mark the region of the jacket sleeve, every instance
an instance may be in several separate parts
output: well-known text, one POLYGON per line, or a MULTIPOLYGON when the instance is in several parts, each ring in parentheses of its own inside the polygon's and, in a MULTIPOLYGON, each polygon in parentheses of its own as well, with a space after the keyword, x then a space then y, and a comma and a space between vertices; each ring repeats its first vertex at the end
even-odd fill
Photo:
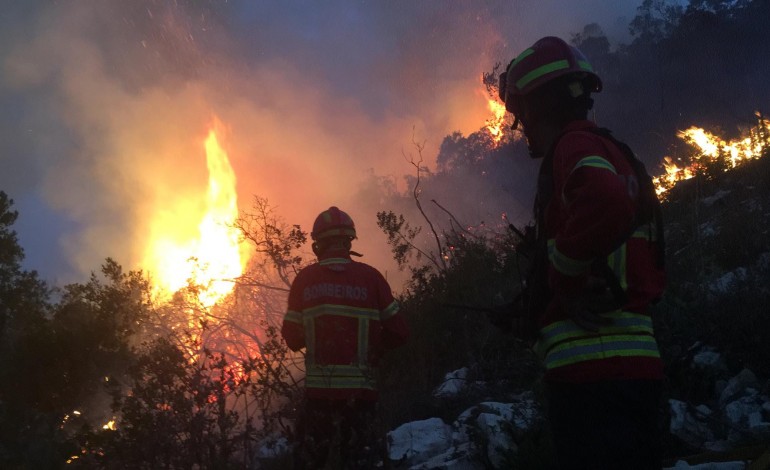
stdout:
POLYGON ((305 341, 304 328, 302 324, 299 312, 288 311, 284 317, 281 333, 288 347, 293 351, 297 351, 305 347, 305 341))
POLYGON ((403 345, 408 341, 410 334, 408 326, 402 313, 396 312, 384 320, 382 321, 383 333, 383 344, 385 348, 392 349, 403 345))
POLYGON ((574 151, 569 151, 570 140, 564 139, 559 145, 564 151, 555 153, 554 162, 554 198, 560 198, 563 209, 563 220, 553 239, 549 240, 550 282, 556 296, 573 296, 578 294, 585 284, 591 265, 595 259, 608 255, 629 231, 632 225, 635 211, 635 204, 629 193, 626 181, 611 162, 602 143, 583 138, 574 143, 574 151))
POLYGON ((297 351, 306 346, 304 326, 302 318, 300 298, 298 293, 299 289, 296 286, 296 278, 294 283, 290 289, 287 312, 284 317, 282 326, 281 333, 288 347, 293 351, 297 351))
POLYGON ((392 349, 401 346, 407 342, 410 335, 408 326, 402 313, 399 312, 399 304, 393 297, 390 287, 385 279, 378 272, 378 278, 380 297, 380 317, 382 328, 382 335, 383 347, 386 349, 392 349))

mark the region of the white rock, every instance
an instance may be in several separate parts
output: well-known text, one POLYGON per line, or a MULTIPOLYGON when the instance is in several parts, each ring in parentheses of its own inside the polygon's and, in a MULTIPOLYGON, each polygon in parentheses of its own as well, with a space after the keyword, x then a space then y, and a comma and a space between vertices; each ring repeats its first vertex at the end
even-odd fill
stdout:
POLYGON ((712 348, 707 348, 697 353, 693 358, 693 366, 697 368, 715 370, 719 371, 722 370, 726 370, 726 366, 721 354, 712 348))
POLYGON ((691 412, 688 403, 670 398, 669 403, 671 411, 671 417, 669 426, 671 433, 691 445, 700 446, 705 442, 715 441, 715 437, 713 432, 706 424, 702 422, 691 412))
POLYGON ((750 369, 743 369, 741 372, 728 381, 728 383, 720 395, 719 402, 722 406, 734 400, 737 396, 745 394, 747 388, 757 388, 757 377, 750 369))
POLYGON ((485 438, 487 457, 494 468, 502 468, 506 451, 511 452, 515 452, 518 448, 514 441, 510 432, 505 429, 506 423, 511 421, 497 414, 487 413, 480 413, 476 421, 479 429, 485 438))
POLYGON ((681 469, 704 470, 742 470, 746 469, 746 463, 737 461, 729 462, 709 463, 693 465, 689 465, 686 461, 681 460, 676 463, 674 467, 669 467, 669 469, 681 469))
POLYGON ((388 455, 391 461, 404 461, 414 464, 424 462, 447 451, 452 446, 452 428, 439 418, 430 418, 425 420, 405 423, 387 434, 388 444, 388 455))
POLYGON ((257 451, 257 456, 260 458, 273 458, 289 453, 289 445, 287 439, 284 437, 280 437, 276 439, 270 439, 261 445, 257 451))
POLYGON ((472 452, 470 443, 466 443, 456 447, 454 447, 443 453, 435 456, 424 462, 409 467, 409 470, 481 470, 485 467, 479 462, 474 462, 471 456, 472 452))
POLYGON ((469 371, 467 367, 462 368, 446 374, 441 385, 439 385, 433 393, 433 397, 448 397, 456 395, 466 388, 468 383, 467 379, 469 371))

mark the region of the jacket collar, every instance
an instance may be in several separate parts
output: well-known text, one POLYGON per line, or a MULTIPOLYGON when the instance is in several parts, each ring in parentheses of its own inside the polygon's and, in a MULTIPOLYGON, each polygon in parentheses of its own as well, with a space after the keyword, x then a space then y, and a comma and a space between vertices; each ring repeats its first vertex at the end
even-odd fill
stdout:
POLYGON ((352 262, 349 252, 346 250, 329 250, 322 255, 318 257, 318 263, 322 265, 339 264, 344 264, 352 262))

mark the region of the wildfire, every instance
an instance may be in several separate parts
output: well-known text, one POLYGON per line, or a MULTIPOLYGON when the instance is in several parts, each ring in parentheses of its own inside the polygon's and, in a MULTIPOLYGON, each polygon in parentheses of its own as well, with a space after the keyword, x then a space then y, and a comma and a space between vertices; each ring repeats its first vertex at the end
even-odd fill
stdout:
POLYGON ((203 212, 191 209, 171 217, 159 218, 154 225, 156 236, 148 248, 145 265, 152 274, 155 282, 162 293, 172 293, 187 285, 189 280, 202 287, 199 299, 204 305, 212 305, 232 291, 233 280, 242 274, 243 264, 240 247, 239 232, 231 225, 238 217, 236 177, 226 152, 220 144, 216 123, 209 132, 204 144, 209 175, 207 193, 203 212))
POLYGON ((505 123, 506 110, 505 105, 496 99, 490 98, 488 101, 488 107, 494 116, 486 121, 486 127, 496 144, 500 142, 504 136, 503 131, 503 127, 505 123))
POLYGON ((770 136, 767 131, 770 127, 770 120, 763 118, 761 114, 757 112, 758 124, 750 129, 745 137, 735 140, 727 141, 701 128, 693 127, 679 132, 678 136, 688 144, 696 148, 699 152, 691 158, 689 166, 678 166, 671 157, 664 157, 663 165, 666 173, 654 179, 657 194, 661 196, 678 182, 692 178, 710 166, 716 165, 726 171, 736 167, 749 160, 761 158, 770 146, 770 136))

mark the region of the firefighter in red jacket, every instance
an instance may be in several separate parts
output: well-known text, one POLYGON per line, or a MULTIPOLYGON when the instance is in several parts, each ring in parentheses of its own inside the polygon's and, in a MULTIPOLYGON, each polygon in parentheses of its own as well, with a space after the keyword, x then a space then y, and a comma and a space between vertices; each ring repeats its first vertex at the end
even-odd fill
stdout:
POLYGON ((376 367, 383 353, 406 342, 409 335, 407 326, 385 278, 373 267, 351 259, 351 243, 356 237, 355 225, 349 215, 336 207, 331 207, 316 218, 311 235, 313 242, 312 248, 319 261, 298 272, 290 290, 288 305, 281 332, 288 346, 295 352, 305 347, 306 382, 304 419, 299 426, 301 447, 299 468, 323 468, 335 439, 339 439, 342 468, 367 468, 378 456, 377 437, 372 435, 378 394, 375 382, 376 367))
POLYGON ((545 293, 537 319, 537 348, 545 362, 549 420, 552 430, 557 460, 562 468, 610 469, 661 468, 660 407, 663 371, 648 306, 662 295, 664 278, 660 256, 660 232, 651 220, 637 226, 640 203, 639 179, 619 143, 587 117, 593 103, 590 93, 601 91, 602 82, 582 53, 557 37, 544 37, 514 59, 500 78, 500 93, 508 111, 514 115, 516 128, 521 123, 532 158, 542 158, 535 208, 536 232, 547 256, 543 255, 545 293))

